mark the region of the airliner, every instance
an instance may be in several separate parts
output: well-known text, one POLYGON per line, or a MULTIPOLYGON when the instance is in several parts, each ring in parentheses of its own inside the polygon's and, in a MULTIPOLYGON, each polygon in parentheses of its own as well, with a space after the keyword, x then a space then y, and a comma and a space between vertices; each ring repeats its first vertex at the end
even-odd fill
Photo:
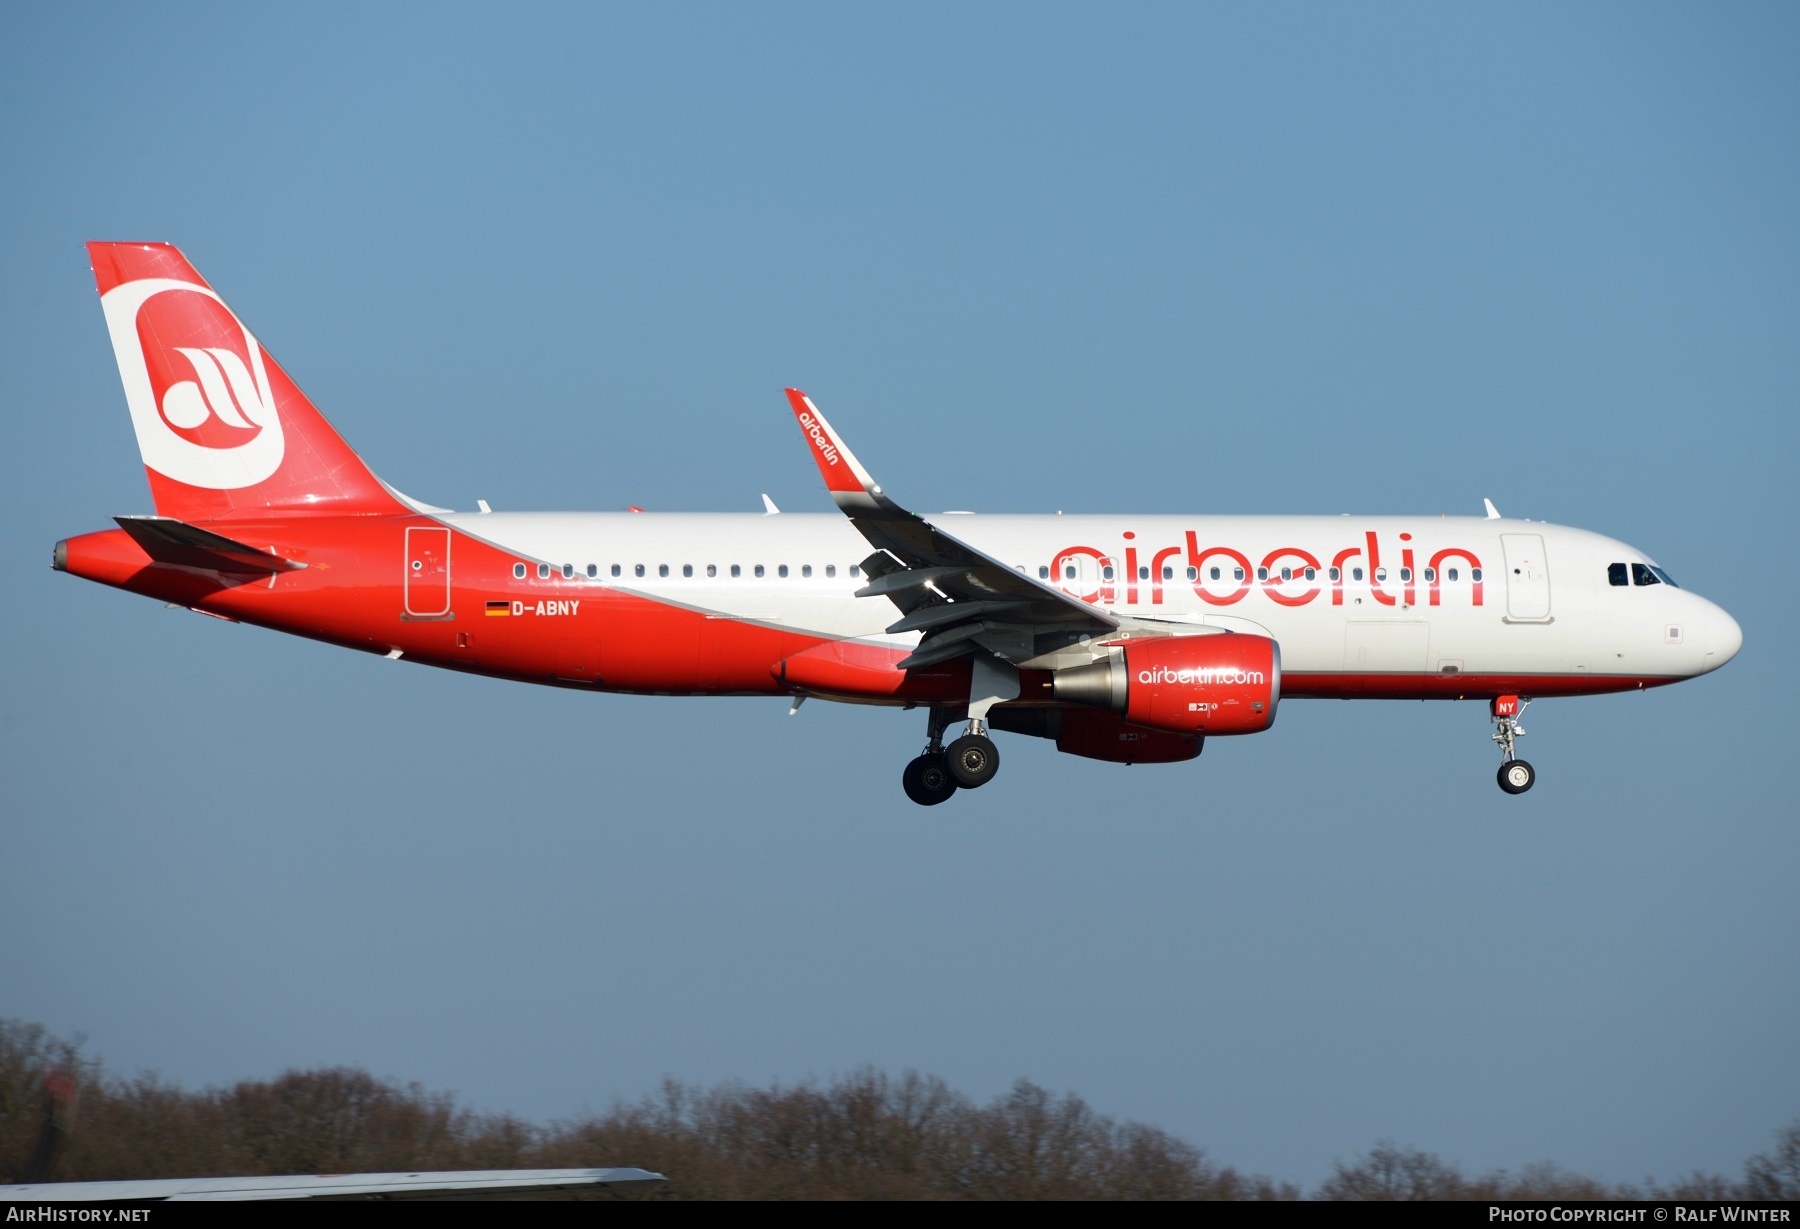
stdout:
POLYGON ((806 394, 787 389, 788 408, 840 514, 749 513, 727 514, 459 512, 416 501, 378 479, 183 255, 169 244, 105 242, 87 248, 156 510, 55 544, 55 569, 206 614, 441 668, 579 690, 662 695, 787 697, 924 709, 926 743, 901 774, 906 795, 925 806, 991 782, 1001 761, 995 731, 1045 739, 1067 754, 1121 764, 1171 763, 1198 757, 1207 738, 1268 731, 1283 699, 1484 700, 1507 794, 1529 791, 1537 774, 1515 751, 1523 709, 1534 699, 1644 690, 1699 676, 1730 662, 1743 643, 1739 624, 1636 548, 1588 531, 1501 516, 1489 501, 1482 517, 916 515, 879 486, 806 394))

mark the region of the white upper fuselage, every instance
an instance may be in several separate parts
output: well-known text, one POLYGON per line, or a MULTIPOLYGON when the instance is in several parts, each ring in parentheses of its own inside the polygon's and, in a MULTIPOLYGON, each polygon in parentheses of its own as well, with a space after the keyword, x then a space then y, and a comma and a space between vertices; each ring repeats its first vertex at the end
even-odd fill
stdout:
MULTIPOLYGON (((1484 518, 1019 516, 951 514, 926 518, 984 553, 1119 618, 1123 624, 1205 625, 1266 633, 1280 643, 1284 672, 1295 675, 1512 675, 1594 680, 1585 690, 1608 690, 1605 678, 1678 680, 1716 669, 1738 652, 1742 632, 1725 610, 1669 583, 1642 583, 1654 561, 1630 546, 1587 531, 1528 521, 1484 518), (1623 564, 1628 582, 1615 584, 1608 568, 1623 564)), ((594 584, 713 614, 840 638, 911 646, 919 633, 885 634, 900 614, 887 598, 853 596, 867 581, 854 566, 870 554, 862 535, 841 515, 494 513, 444 515, 444 523, 516 555, 535 575, 538 563, 594 584)))

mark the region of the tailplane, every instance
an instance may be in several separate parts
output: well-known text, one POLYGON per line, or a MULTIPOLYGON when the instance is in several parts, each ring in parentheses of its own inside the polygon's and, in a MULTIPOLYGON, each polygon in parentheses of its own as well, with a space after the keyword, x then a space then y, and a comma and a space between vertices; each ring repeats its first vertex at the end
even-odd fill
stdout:
POLYGON ((389 514, 410 510, 365 465, 180 252, 167 244, 89 243, 88 250, 157 513, 184 522, 291 513, 389 514))

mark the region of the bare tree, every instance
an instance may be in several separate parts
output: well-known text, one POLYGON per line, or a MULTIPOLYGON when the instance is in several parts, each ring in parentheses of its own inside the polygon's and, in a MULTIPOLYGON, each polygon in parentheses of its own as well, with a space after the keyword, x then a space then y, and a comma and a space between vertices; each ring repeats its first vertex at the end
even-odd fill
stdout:
POLYGON ((1776 1133, 1776 1146, 1770 1153, 1754 1156, 1746 1165, 1745 1191, 1748 1198, 1761 1200, 1784 1201, 1800 1200, 1800 1119, 1776 1133))

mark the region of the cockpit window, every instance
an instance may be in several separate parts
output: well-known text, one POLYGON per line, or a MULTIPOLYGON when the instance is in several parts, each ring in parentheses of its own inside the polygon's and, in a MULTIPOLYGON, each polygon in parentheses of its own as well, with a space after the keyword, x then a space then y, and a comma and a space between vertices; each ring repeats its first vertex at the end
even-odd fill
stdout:
POLYGON ((1661 579, 1663 583, 1675 588, 1681 587, 1673 579, 1667 571, 1660 567, 1652 565, 1651 569, 1654 574, 1661 579))
POLYGON ((1661 583, 1660 579, 1648 565, 1640 563, 1631 564, 1632 579, 1635 586, 1647 586, 1661 583))
POLYGON ((1608 578, 1610 586, 1619 587, 1628 585, 1628 569, 1626 563, 1616 562, 1608 565, 1608 578))

